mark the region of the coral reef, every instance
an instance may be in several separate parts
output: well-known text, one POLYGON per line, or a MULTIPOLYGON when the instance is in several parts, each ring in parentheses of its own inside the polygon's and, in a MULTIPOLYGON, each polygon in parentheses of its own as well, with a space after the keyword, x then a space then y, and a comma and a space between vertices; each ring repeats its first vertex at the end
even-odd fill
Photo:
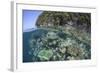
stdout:
POLYGON ((75 60, 90 59, 91 57, 91 53, 90 49, 91 51, 90 43, 87 42, 90 42, 90 38, 87 33, 87 36, 86 34, 86 33, 79 33, 74 30, 76 29, 69 26, 70 28, 73 28, 69 30, 69 29, 67 30, 66 28, 66 31, 70 30, 69 31, 69 33, 65 32, 64 29, 54 29, 53 27, 51 28, 40 28, 34 31, 32 35, 30 41, 29 39, 30 45, 30 47, 33 49, 29 50, 33 53, 30 55, 33 55, 33 61, 52 61, 67 60, 75 60), (74 33, 78 33, 74 35, 75 34, 70 33, 73 31, 71 30, 74 29, 73 33, 76 32, 74 33), (81 38, 80 38, 79 34, 80 36, 81 34, 85 36, 81 36, 81 38), (86 38, 83 37, 85 37, 86 35, 86 38), (39 33, 41 34, 38 34, 39 33), (36 35, 37 34, 39 35, 36 35))

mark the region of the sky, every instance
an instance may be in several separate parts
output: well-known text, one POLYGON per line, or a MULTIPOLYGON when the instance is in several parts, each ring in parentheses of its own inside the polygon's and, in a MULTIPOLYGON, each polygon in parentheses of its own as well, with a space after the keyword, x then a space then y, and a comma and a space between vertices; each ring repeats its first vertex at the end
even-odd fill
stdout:
POLYGON ((22 22, 23 20, 23 32, 32 28, 36 28, 36 25, 35 25, 39 15, 44 11, 34 10, 23 10, 23 17, 22 15, 23 19, 22 22))

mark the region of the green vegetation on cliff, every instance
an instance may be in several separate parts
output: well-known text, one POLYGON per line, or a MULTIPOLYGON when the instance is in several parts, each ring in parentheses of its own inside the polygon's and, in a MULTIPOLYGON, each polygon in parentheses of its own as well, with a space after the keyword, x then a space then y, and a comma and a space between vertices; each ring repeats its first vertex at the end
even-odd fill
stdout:
POLYGON ((71 12, 63 12, 49 11, 44 11, 39 17, 37 21, 36 25, 41 27, 56 26, 56 27, 59 26, 64 26, 64 27, 68 25, 70 25, 74 27, 74 28, 81 29, 82 30, 90 33, 91 29, 91 14, 89 13, 79 13, 75 12, 77 13, 71 12))

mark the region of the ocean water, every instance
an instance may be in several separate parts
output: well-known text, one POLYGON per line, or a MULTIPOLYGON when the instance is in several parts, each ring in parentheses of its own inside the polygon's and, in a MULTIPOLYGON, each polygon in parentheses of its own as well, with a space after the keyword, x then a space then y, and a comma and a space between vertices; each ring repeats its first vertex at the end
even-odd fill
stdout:
POLYGON ((31 36, 32 32, 33 31, 25 31, 27 32, 23 32, 23 62, 31 62, 32 60, 32 55, 29 55, 29 52, 31 48, 30 48, 29 44, 29 40, 31 36))

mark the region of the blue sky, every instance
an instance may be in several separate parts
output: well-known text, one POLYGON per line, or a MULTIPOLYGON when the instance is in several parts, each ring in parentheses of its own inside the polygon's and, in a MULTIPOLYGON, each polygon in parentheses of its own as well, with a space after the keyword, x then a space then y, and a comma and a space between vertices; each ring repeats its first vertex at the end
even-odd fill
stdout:
POLYGON ((23 17, 22 15, 23 19, 23 32, 27 30, 27 29, 36 28, 36 25, 35 24, 38 18, 38 16, 44 11, 32 10, 23 10, 23 17))

